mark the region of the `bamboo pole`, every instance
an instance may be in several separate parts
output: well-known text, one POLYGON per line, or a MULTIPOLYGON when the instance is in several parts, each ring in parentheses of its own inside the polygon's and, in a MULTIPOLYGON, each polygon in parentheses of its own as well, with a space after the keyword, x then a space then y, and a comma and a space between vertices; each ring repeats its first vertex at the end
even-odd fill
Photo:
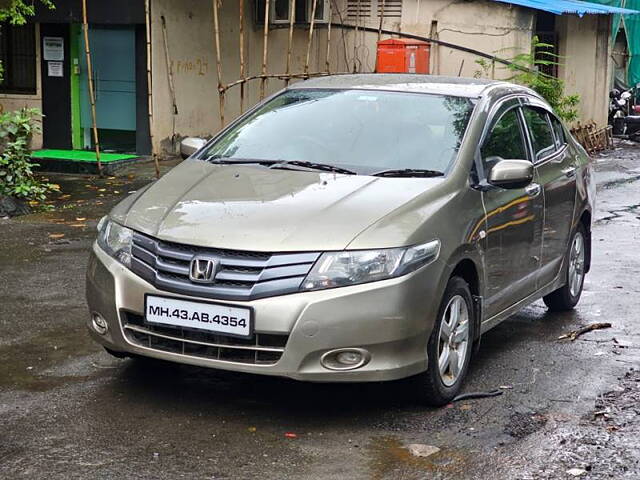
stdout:
POLYGON ((267 81, 266 77, 268 52, 268 42, 269 22, 270 0, 266 0, 265 3, 264 28, 263 33, 263 48, 262 71, 262 76, 260 90, 260 101, 264 98, 265 94, 266 82, 267 81))
MULTIPOLYGON (((290 73, 290 69, 292 49, 293 39, 293 34, 295 18, 295 12, 296 0, 290 0, 289 26, 288 37, 288 45, 286 65, 286 74, 289 75, 290 73)), ((285 86, 288 86, 290 78, 286 78, 285 81, 285 86)))
MULTIPOLYGON (((240 57, 240 78, 244 80, 245 74, 244 43, 244 6, 245 0, 239 0, 239 43, 240 49, 239 53, 240 57)), ((240 87, 240 113, 242 113, 244 109, 245 84, 241 82, 240 87)))
POLYGON ((377 41, 379 42, 381 39, 382 32, 383 22, 385 11, 385 6, 386 2, 385 0, 381 0, 381 7, 378 12, 379 16, 379 24, 377 41))
MULTIPOLYGON (((378 12, 379 16, 379 25, 377 37, 377 43, 376 45, 380 42, 382 33, 383 24, 385 9, 385 0, 379 0, 383 3, 381 3, 381 7, 378 12)), ((376 53, 375 72, 379 71, 378 70, 378 56, 376 53)))
POLYGON ((309 31, 307 46, 305 62, 304 69, 304 73, 308 74, 310 60, 310 56, 314 30, 317 5, 317 0, 313 0, 309 31))
POLYGON ((152 84, 152 74, 151 23, 150 0, 145 0, 145 12, 146 34, 147 72, 147 81, 148 117, 150 137, 152 158, 153 158, 155 168, 156 178, 160 178, 160 171, 158 157, 154 144, 154 128, 153 107, 152 84))
POLYGON ((360 16, 360 12, 361 4, 360 0, 357 0, 357 10, 355 27, 354 38, 353 64, 353 73, 357 73, 357 43, 359 30, 360 16))
POLYGON ((176 117, 178 114, 178 109, 176 99, 176 93, 169 49, 168 33, 166 24, 166 20, 164 16, 161 16, 161 20, 163 36, 163 42, 167 74, 172 104, 172 142, 173 148, 175 148, 176 126, 176 117))
POLYGON ((326 55, 325 59, 326 69, 327 73, 330 73, 330 52, 331 40, 332 18, 332 3, 328 1, 328 9, 329 7, 328 16, 327 36, 326 55))
POLYGON ((87 12, 87 5, 86 0, 82 0, 83 28, 84 32, 85 50, 87 65, 87 71, 88 85, 91 108, 93 133, 95 146, 96 158, 100 177, 103 177, 103 170, 100 155, 100 148, 97 124, 96 103, 91 56, 89 38, 89 30, 87 12))
POLYGON ((218 11, 219 6, 218 2, 222 0, 213 0, 214 33, 215 40, 216 62, 218 81, 218 88, 221 128, 224 127, 225 120, 224 109, 225 104, 224 97, 224 93, 222 81, 222 70, 220 46, 219 18, 218 11))

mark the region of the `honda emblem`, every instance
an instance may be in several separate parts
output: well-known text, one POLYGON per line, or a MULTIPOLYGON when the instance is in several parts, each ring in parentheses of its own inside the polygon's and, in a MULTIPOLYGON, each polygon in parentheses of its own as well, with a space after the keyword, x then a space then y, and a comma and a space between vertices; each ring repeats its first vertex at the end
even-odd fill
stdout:
POLYGON ((217 260, 207 257, 195 256, 191 261, 189 275, 189 277, 192 282, 199 283, 211 284, 215 282, 215 276, 217 272, 218 266, 217 260))

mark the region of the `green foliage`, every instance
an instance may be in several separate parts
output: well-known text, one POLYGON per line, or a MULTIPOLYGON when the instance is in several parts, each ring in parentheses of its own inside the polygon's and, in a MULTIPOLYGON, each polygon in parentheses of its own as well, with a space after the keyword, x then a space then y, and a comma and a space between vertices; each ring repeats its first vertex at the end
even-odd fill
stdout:
POLYGON ((0 117, 0 195, 11 196, 33 201, 44 201, 47 193, 59 189, 56 185, 51 184, 38 180, 33 173, 33 169, 37 164, 32 163, 31 158, 30 142, 33 134, 39 132, 40 127, 38 123, 40 112, 36 109, 25 109, 4 113, 0 117))
MULTIPOLYGON (((22 25, 26 23, 27 17, 35 15, 35 4, 34 0, 0 0, 0 22, 4 22, 7 21, 15 25, 22 25)), ((50 9, 54 9, 55 7, 52 0, 38 0, 42 5, 50 9)))
MULTIPOLYGON (((509 64, 504 67, 510 71, 511 75, 508 80, 531 88, 547 100, 560 118, 569 123, 578 120, 578 112, 577 107, 580 101, 579 95, 565 95, 565 86, 564 81, 539 71, 542 66, 559 66, 560 57, 552 52, 554 45, 540 42, 538 36, 533 36, 530 52, 519 54, 510 59, 509 64)), ((480 68, 474 75, 477 78, 488 75, 490 65, 484 58, 476 61, 480 68)))

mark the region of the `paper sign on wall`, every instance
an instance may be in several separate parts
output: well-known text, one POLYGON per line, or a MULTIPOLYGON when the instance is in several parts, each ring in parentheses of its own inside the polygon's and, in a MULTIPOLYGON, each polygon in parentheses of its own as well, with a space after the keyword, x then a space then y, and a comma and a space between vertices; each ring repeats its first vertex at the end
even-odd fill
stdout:
POLYGON ((64 37, 43 37, 43 56, 45 61, 64 61, 64 37))
POLYGON ((48 63, 47 61, 48 67, 48 76, 51 77, 63 77, 63 62, 55 61, 49 61, 48 63))

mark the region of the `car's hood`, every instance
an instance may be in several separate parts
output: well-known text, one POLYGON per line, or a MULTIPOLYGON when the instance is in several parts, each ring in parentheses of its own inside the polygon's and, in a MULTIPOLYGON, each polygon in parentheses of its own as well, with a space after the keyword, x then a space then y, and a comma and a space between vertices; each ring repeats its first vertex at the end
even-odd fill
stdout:
POLYGON ((442 180, 418 178, 390 178, 272 169, 256 165, 216 165, 196 160, 187 160, 164 177, 136 196, 124 201, 112 213, 113 218, 136 230, 165 240, 194 245, 243 250, 265 251, 342 250, 361 232, 442 180))

